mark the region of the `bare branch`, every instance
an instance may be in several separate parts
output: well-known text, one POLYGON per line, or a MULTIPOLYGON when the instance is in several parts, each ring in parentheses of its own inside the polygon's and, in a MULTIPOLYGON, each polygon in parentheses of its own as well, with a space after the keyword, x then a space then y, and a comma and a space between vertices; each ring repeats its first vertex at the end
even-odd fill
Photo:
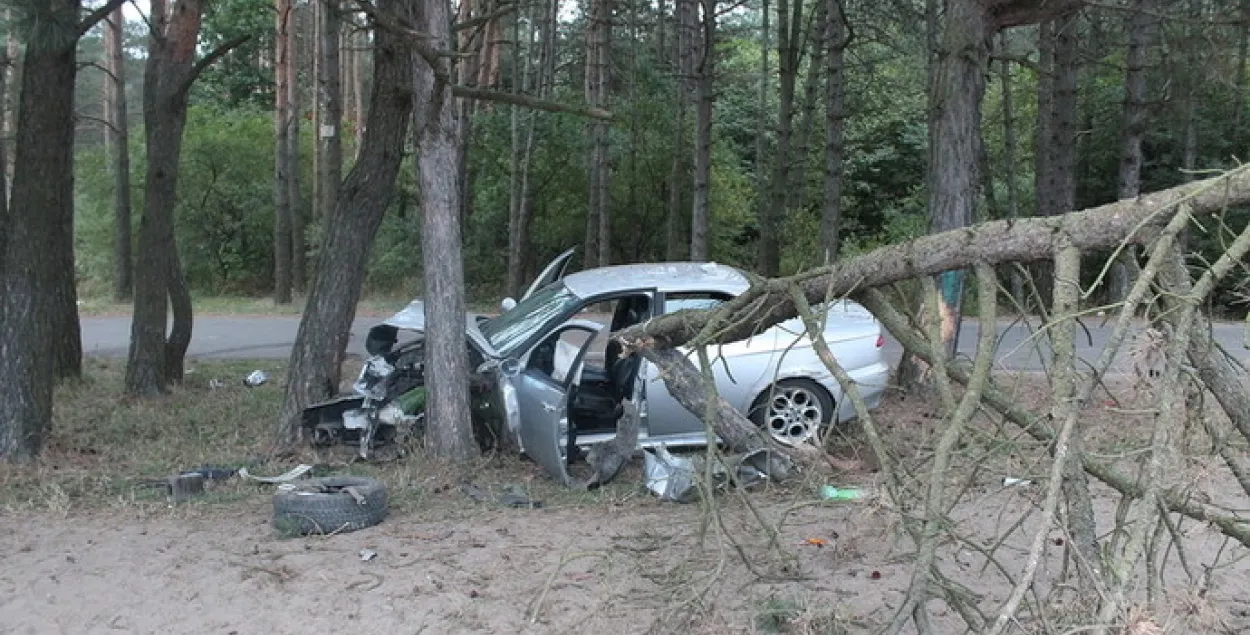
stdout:
POLYGON ((219 59, 231 51, 250 39, 250 35, 240 35, 222 44, 196 62, 180 86, 178 91, 184 91, 189 90, 191 85, 199 76, 203 71, 219 59))
POLYGON ((89 30, 128 0, 109 0, 105 4, 89 13, 79 24, 77 36, 81 37, 86 34, 89 30))

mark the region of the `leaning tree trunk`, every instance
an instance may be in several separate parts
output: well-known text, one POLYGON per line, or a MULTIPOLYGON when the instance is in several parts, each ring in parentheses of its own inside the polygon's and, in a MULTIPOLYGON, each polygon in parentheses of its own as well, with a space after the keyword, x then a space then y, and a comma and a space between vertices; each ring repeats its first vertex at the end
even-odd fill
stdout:
MULTIPOLYGON (((53 356, 57 338, 76 337, 78 333, 58 333, 60 304, 55 284, 64 280, 56 270, 68 257, 72 263, 72 240, 68 247, 62 239, 66 220, 73 221, 73 92, 77 68, 75 45, 55 45, 35 38, 26 44, 18 113, 12 196, 0 250, 0 378, 0 458, 23 461, 38 455, 51 425, 55 364, 53 356), (55 253, 57 249, 70 249, 69 255, 55 253)), ((77 0, 59 0, 50 9, 74 21, 79 6, 77 0)))
MULTIPOLYGON (((341 368, 366 269, 369 251, 394 192, 412 113, 412 48, 406 36, 380 27, 375 32, 373 80, 360 156, 344 181, 332 218, 327 225, 320 265, 316 270, 290 359, 283 403, 278 418, 276 438, 279 445, 289 447, 300 439, 303 408, 337 393, 341 368)), ((378 12, 411 15, 408 2, 401 0, 378 0, 378 12)))
MULTIPOLYGON (((1126 241, 1138 244, 1155 236, 1169 215, 1162 213, 1186 202, 1195 215, 1207 215, 1250 202, 1250 169, 1243 168, 1231 174, 1156 193, 1136 199, 1053 217, 993 221, 918 238, 901 244, 891 245, 787 278, 754 285, 747 292, 713 310, 685 312, 660 317, 617 333, 615 338, 663 367, 668 392, 691 413, 704 414, 707 398, 698 369, 670 349, 696 347, 744 340, 798 314, 790 291, 795 287, 813 304, 910 279, 968 267, 978 263, 993 265, 1037 260, 1051 255, 1061 243, 1083 251, 1104 249, 1126 241)), ((716 433, 734 452, 776 447, 739 413, 720 407, 711 422, 716 433)))
POLYGON ((105 81, 106 132, 114 176, 114 299, 119 302, 128 300, 132 297, 133 281, 129 139, 128 112, 126 100, 125 57, 123 37, 125 26, 124 12, 118 8, 105 22, 105 66, 107 70, 105 81))
POLYGON ((189 88, 203 69, 243 41, 240 37, 224 44, 197 61, 195 56, 204 7, 201 0, 179 0, 167 10, 166 0, 152 0, 153 19, 144 78, 144 112, 147 168, 144 207, 138 238, 139 253, 130 344, 125 383, 127 395, 152 396, 164 393, 169 383, 180 379, 185 351, 191 337, 192 320, 190 301, 178 257, 174 229, 174 211, 176 203, 180 153, 187 114, 189 88), (174 324, 168 342, 165 338, 170 297, 174 302, 174 324))
POLYGON ((417 148, 417 173, 420 190, 422 254, 425 296, 438 301, 426 303, 426 342, 429 398, 427 402, 427 448, 431 455, 458 463, 466 461, 479 454, 474 440, 468 398, 469 367, 464 331, 466 308, 460 221, 459 180, 456 171, 460 129, 448 77, 452 77, 450 56, 446 53, 454 44, 450 31, 450 8, 448 0, 425 0, 416 25, 418 31, 429 35, 429 47, 417 61, 413 78, 417 99, 414 109, 414 132, 417 148))

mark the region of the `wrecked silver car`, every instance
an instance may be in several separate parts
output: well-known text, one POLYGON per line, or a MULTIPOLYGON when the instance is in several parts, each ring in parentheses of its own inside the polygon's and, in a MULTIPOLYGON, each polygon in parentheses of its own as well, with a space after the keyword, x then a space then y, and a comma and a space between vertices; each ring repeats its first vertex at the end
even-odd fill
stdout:
MULTIPOLYGON (((477 386, 486 387, 494 416, 502 420, 502 430, 557 481, 569 483, 567 466, 581 456, 581 448, 611 439, 623 417, 637 419, 640 447, 705 445, 708 441, 703 422, 669 395, 658 369, 635 354, 627 355, 606 335, 680 309, 713 307, 748 290, 747 276, 733 267, 712 263, 628 264, 564 274, 573 249, 550 263, 519 302, 504 300, 504 311, 497 317, 468 316, 466 327, 477 386)), ((720 395, 782 443, 801 443, 816 437, 824 426, 854 418, 854 409, 815 352, 797 318, 739 342, 722 345, 711 351, 720 395)), ((370 356, 355 387, 358 394, 308 408, 304 423, 314 431, 314 441, 363 443, 384 441, 422 424, 424 303, 418 300, 371 330, 365 346, 370 356)), ((873 408, 879 403, 888 377, 882 328, 869 312, 849 300, 826 305, 825 340, 873 408)))

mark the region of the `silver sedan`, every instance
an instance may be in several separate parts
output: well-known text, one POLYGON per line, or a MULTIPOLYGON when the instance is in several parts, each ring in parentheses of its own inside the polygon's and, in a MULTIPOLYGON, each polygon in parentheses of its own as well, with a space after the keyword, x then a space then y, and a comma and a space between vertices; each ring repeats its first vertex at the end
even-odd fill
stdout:
MULTIPOLYGON (((636 355, 624 355, 607 335, 666 313, 688 308, 711 308, 748 290, 747 276, 733 267, 712 263, 660 263, 611 266, 564 275, 572 249, 548 266, 519 302, 504 300, 504 312, 493 318, 470 317, 466 326, 480 373, 492 376, 506 426, 525 451, 558 480, 568 483, 567 464, 572 446, 586 446, 612 438, 622 417, 636 417, 640 430, 640 447, 707 444, 706 428, 697 414, 689 412, 669 394, 657 368, 636 355)), ((797 444, 813 439, 824 426, 854 418, 854 409, 815 352, 798 319, 778 325, 748 339, 710 349, 719 394, 784 444, 797 444)), ((837 301, 824 306, 825 337, 833 353, 859 387, 870 408, 880 403, 890 371, 883 355, 884 338, 880 325, 868 311, 851 301, 837 301)), ((388 327, 410 331, 424 330, 423 303, 418 300, 383 324, 388 327)))

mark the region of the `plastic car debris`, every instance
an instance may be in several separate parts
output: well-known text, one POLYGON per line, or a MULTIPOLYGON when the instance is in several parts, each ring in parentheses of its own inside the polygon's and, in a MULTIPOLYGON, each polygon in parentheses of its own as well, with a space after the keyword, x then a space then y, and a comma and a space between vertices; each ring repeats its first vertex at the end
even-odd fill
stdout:
POLYGON ((267 374, 261 370, 253 370, 244 380, 245 384, 250 387, 257 387, 267 382, 269 378, 267 374))
POLYGON ((865 497, 865 492, 859 488, 842 488, 831 485, 823 485, 820 490, 820 497, 825 500, 859 500, 865 497))
POLYGON ((302 477, 312 470, 313 466, 306 464, 302 464, 285 473, 274 477, 261 477, 251 475, 246 468, 239 468, 238 473, 241 478, 258 482, 273 484, 290 482, 302 477))

